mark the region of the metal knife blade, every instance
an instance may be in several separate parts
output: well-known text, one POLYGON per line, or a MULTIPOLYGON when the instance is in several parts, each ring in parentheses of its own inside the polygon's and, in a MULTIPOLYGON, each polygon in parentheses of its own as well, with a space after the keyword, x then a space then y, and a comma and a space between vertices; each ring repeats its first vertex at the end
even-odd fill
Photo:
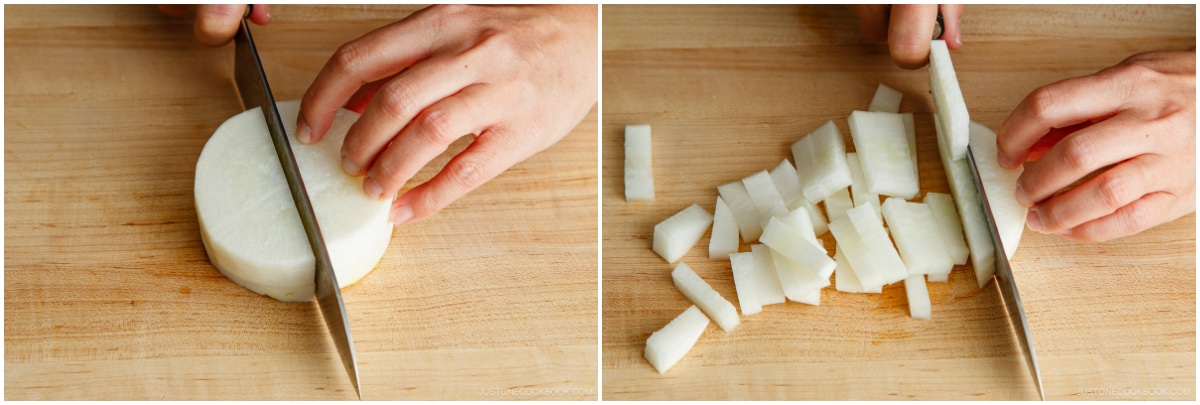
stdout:
POLYGON ((1016 283, 1013 278, 1011 266, 999 234, 995 218, 989 203, 972 149, 968 146, 967 155, 975 186, 978 191, 994 246, 996 265, 995 276, 998 288, 1011 324, 1014 330, 1041 399, 1045 400, 1037 359, 1029 326, 1019 295, 1016 283))
POLYGON ((361 400, 361 396, 356 359, 346 311, 328 252, 289 141, 267 80, 252 36, 248 26, 251 6, 247 10, 235 39, 235 74, 238 91, 246 108, 260 107, 266 121, 272 140, 315 258, 315 272, 316 298, 326 325, 332 336, 344 366, 361 400))

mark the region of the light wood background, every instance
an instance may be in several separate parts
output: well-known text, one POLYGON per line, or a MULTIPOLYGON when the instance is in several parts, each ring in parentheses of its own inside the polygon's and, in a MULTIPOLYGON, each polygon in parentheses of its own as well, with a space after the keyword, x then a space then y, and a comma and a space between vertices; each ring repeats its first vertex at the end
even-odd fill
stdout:
MULTIPOLYGON (((846 294, 825 288, 819 308, 795 303, 767 307, 727 334, 713 324, 684 359, 661 376, 642 357, 646 339, 691 304, 671 285, 671 266, 650 250, 653 225, 695 202, 712 213, 717 186, 791 159, 789 144, 833 118, 850 144, 846 118, 853 109, 866 109, 877 85, 882 82, 906 94, 900 111, 916 113, 922 191, 948 191, 935 144, 927 69, 906 71, 894 66, 884 45, 867 42, 852 6, 604 6, 603 11, 603 387, 605 399, 1036 399, 1037 395, 993 282, 980 291, 968 265, 955 269, 948 283, 929 283, 934 313, 931 322, 910 319, 902 285, 887 287, 881 295, 846 294), (652 124, 656 202, 626 203, 623 197, 623 127, 627 124, 652 124)), ((1036 346, 1047 399, 1195 399, 1195 214, 1142 233, 1107 243, 1079 243, 1028 231, 1012 263, 1036 346)), ((964 49, 951 53, 972 119, 995 129, 1024 96, 1040 85, 1097 71, 1141 51, 1195 47, 1195 6, 968 6, 963 21, 964 49)), ((683 259, 728 300, 737 302, 728 262, 707 259, 707 235, 683 259)), ((833 253, 833 238, 826 233, 824 244, 833 253)))
MULTIPOLYGON (((193 209, 194 167, 205 141, 222 121, 242 110, 233 82, 233 46, 207 50, 193 43, 191 18, 170 18, 144 6, 5 6, 4 183, 4 399, 352 399, 356 396, 314 304, 284 303, 252 293, 223 278, 206 260, 193 209)), ((396 229, 387 254, 370 277, 343 292, 355 339, 364 399, 596 399, 598 391, 597 117, 595 111, 556 146, 514 167, 430 219, 396 229)), ((415 6, 279 6, 272 7, 273 23, 253 30, 277 99, 298 99, 337 46, 419 9, 415 6)), ((426 180, 449 159, 447 154, 422 171, 414 183, 426 180)), ((455 154, 467 145, 463 140, 449 150, 455 154)))

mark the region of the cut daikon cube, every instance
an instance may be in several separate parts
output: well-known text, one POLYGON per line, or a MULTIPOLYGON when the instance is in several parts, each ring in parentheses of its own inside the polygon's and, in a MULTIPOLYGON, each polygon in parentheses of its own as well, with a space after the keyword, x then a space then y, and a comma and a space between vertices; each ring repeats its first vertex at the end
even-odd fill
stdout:
POLYGON ((879 265, 886 283, 891 284, 903 280, 909 276, 909 272, 894 247, 880 219, 874 216, 869 207, 864 206, 848 210, 846 214, 869 251, 879 265))
MULTIPOLYGON (((930 70, 931 90, 937 114, 940 118, 945 134, 952 160, 959 160, 965 157, 969 139, 969 125, 970 119, 961 89, 959 85, 946 43, 942 40, 933 40, 930 46, 930 70)), ((938 143, 942 141, 941 135, 938 143)))
POLYGON ((944 274, 931 274, 927 275, 927 282, 948 282, 949 272, 944 274))
POLYGON ((998 155, 996 133, 982 124, 970 122, 970 144, 987 198, 1007 257, 1011 260, 1015 253, 1024 230, 1028 208, 1017 202, 1015 196, 1017 179, 1023 172, 1022 166, 1012 170, 1002 168, 997 161, 998 155))
POLYGON ((698 205, 694 204, 656 225, 654 231, 653 250, 669 263, 673 263, 679 260, 692 247, 698 242, 713 221, 713 216, 698 205))
MULTIPOLYGON (((774 251, 794 261, 804 269, 827 280, 837 265, 827 254, 823 247, 819 246, 814 237, 805 236, 806 231, 787 224, 777 218, 772 218, 760 240, 774 251)), ((784 291, 788 292, 787 280, 780 278, 784 283, 784 291)), ((797 217, 807 217, 802 212, 797 217)), ((778 261, 776 261, 777 271, 780 271, 778 261)))
MULTIPOLYGON (((923 202, 928 205, 931 210, 938 225, 942 239, 956 265, 966 264, 969 252, 963 236, 963 232, 960 220, 952 198, 949 194, 931 192, 926 194, 923 202)), ((939 281, 930 276, 928 281, 939 281)))
POLYGON ((812 133, 802 138, 792 145, 792 150, 797 172, 803 192, 808 201, 821 201, 838 190, 849 186, 851 181, 848 167, 845 160, 846 149, 842 136, 833 121, 829 121, 812 133))
POLYGON ((931 320, 931 303, 924 275, 915 275, 905 279, 905 288, 911 317, 916 319, 931 320))
POLYGON ((729 256, 737 295, 743 316, 752 315, 761 312, 762 308, 759 298, 759 289, 753 254, 748 252, 746 253, 734 253, 729 256))
POLYGON ((864 291, 876 293, 880 293, 886 283, 883 271, 852 224, 849 218, 844 217, 829 224, 830 230, 843 253, 858 279, 864 291))
POLYGON ((852 183, 850 190, 854 206, 870 205, 877 216, 881 217, 879 195, 871 192, 867 189, 857 153, 852 152, 847 154, 847 161, 851 171, 852 179, 852 183))
POLYGON ((741 180, 718 186, 719 195, 725 202, 732 212, 738 225, 742 241, 748 243, 757 240, 761 234, 762 230, 759 220, 761 215, 741 180))
POLYGON ((941 119, 935 115, 935 128, 938 133, 940 155, 962 226, 979 287, 981 288, 994 276, 995 266, 995 251, 979 196, 976 190, 967 159, 953 160, 950 146, 945 137, 941 119))
POLYGON ((822 278, 814 272, 806 269, 800 264, 786 257, 773 249, 770 249, 777 273, 786 296, 790 301, 815 305, 819 305, 819 295, 816 301, 813 300, 812 292, 817 291, 830 284, 828 278, 822 278))
POLYGON ((759 211, 760 215, 768 215, 776 204, 786 207, 785 203, 767 170, 762 170, 751 175, 742 180, 745 187, 756 207, 759 211))
POLYGON ((694 304, 661 329, 653 333, 647 340, 644 354, 645 358, 660 374, 664 373, 681 359, 692 348, 709 324, 709 320, 694 304))
POLYGON ((722 198, 717 196, 712 229, 710 236, 709 253, 709 259, 728 259, 730 253, 737 252, 739 245, 737 224, 733 214, 722 198))
POLYGON ((873 111, 898 113, 902 98, 902 93, 881 83, 877 88, 869 107, 867 111, 873 111))
POLYGON ((916 196, 919 191, 919 180, 915 177, 914 160, 910 152, 902 118, 899 114, 880 112, 853 111, 848 121, 856 151, 858 155, 868 191, 877 194, 910 199, 916 196))
POLYGON ((799 207, 807 208, 815 234, 819 236, 827 232, 827 221, 825 217, 817 207, 805 197, 801 189, 795 169, 785 158, 780 164, 770 171, 770 175, 784 201, 788 210, 794 210, 799 207))
POLYGON ((689 267, 681 261, 672 272, 672 278, 677 289, 681 292, 724 330, 728 332, 732 331, 739 323, 738 313, 734 306, 714 290, 689 267))
POLYGON ((752 254, 754 258, 755 267, 759 290, 759 300, 761 305, 766 305, 781 304, 786 302, 786 297, 784 293, 782 285, 776 271, 773 258, 769 248, 765 245, 759 244, 751 245, 752 254))
POLYGON ((835 251, 834 259, 837 264, 835 271, 835 288, 839 291, 853 293, 861 293, 866 292, 853 270, 845 256, 841 251, 839 246, 835 251))
POLYGON ((914 178, 917 178, 919 184, 919 158, 917 153, 917 149, 914 118, 913 113, 903 113, 900 114, 904 124, 911 157, 913 158, 913 168, 914 178))
POLYGON ((887 221, 892 237, 910 275, 941 274, 949 274, 954 264, 946 245, 941 239, 940 231, 932 212, 926 204, 910 203, 898 198, 889 198, 882 206, 883 215, 887 221))
POLYGON ((624 175, 625 187, 625 194, 627 201, 654 201, 654 188, 651 153, 651 130, 650 125, 626 125, 625 130, 625 171, 624 175))
POLYGON ((837 191, 825 200, 824 201, 826 211, 830 222, 845 217, 845 212, 854 207, 849 189, 848 187, 837 191))

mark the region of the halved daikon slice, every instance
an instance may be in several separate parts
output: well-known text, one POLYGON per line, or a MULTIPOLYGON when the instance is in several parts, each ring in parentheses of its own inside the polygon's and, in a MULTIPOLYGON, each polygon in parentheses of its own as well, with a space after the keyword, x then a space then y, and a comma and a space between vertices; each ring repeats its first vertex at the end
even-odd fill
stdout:
POLYGON ((892 88, 881 83, 878 86, 869 106, 868 111, 873 111, 898 113, 902 98, 902 93, 892 88))
POLYGON ((759 289, 753 253, 734 253, 729 256, 737 295, 743 316, 752 315, 761 312, 762 308, 759 298, 759 289))
POLYGON ((812 133, 802 138, 792 145, 792 150, 797 172, 803 192, 808 201, 822 201, 838 190, 849 186, 851 181, 848 167, 845 160, 846 149, 842 136, 833 121, 829 121, 812 133))
POLYGON ((760 304, 764 306, 769 305, 786 303, 786 298, 783 288, 774 265, 774 260, 769 248, 765 245, 759 244, 755 244, 751 246, 751 252, 754 258, 755 272, 759 288, 759 298, 760 304))
POLYGON ((730 208, 738 225, 742 241, 748 243, 757 240, 763 231, 760 222, 760 214, 754 202, 745 187, 742 181, 739 180, 718 186, 719 195, 730 208))
POLYGON ((930 54, 930 72, 931 90, 937 114, 944 128, 944 134, 939 135, 939 143, 945 138, 948 144, 951 160, 959 160, 965 158, 969 139, 969 114, 956 75, 945 40, 932 40, 930 54))
POLYGON ((979 196, 976 190, 967 159, 953 160, 949 142, 946 140, 940 117, 934 116, 935 128, 938 134, 940 156, 945 170, 953 199, 958 211, 978 284, 981 289, 994 275, 995 265, 995 251, 979 196))
POLYGON ((881 217, 879 195, 871 192, 867 188, 862 172, 859 159, 856 152, 847 153, 847 161, 851 171, 852 179, 852 183, 850 191, 854 206, 866 205, 870 205, 877 216, 881 217))
POLYGON ((739 323, 738 313, 734 306, 713 289, 709 284, 702 279, 685 263, 680 262, 672 272, 672 278, 677 289, 682 293, 723 329, 727 332, 732 331, 739 323))
POLYGON ((869 207, 865 206, 848 210, 846 214, 866 246, 868 251, 879 265, 886 284, 891 284, 903 280, 909 276, 909 272, 894 247, 880 219, 874 216, 869 207))
POLYGON ((919 181, 919 162, 920 160, 917 153, 917 149, 914 118, 913 113, 900 113, 905 128, 905 132, 913 162, 913 176, 919 181))
POLYGON ((830 222, 840 219, 845 217, 845 212, 854 207, 849 188, 845 188, 837 191, 824 201, 826 211, 830 222))
POLYGON ((919 184, 916 175, 914 158, 910 153, 903 120, 899 114, 880 112, 854 111, 850 116, 848 121, 854 143, 861 165, 867 188, 872 193, 908 199, 914 198, 919 193, 919 184))
POLYGON ((942 274, 948 275, 954 264, 946 245, 942 240, 938 226, 928 205, 917 203, 910 203, 898 198, 889 198, 882 206, 883 215, 887 221, 893 239, 902 259, 909 271, 909 275, 942 274))
POLYGON ((653 201, 655 193, 653 178, 651 151, 651 130, 650 125, 642 125, 626 125, 625 130, 625 171, 624 175, 625 187, 625 194, 627 201, 653 201))
POLYGON ((694 304, 671 321, 661 329, 653 333, 647 340, 644 354, 645 358, 660 374, 664 373, 681 359, 693 347, 709 324, 709 319, 694 304))
POLYGON ((770 175, 785 202, 786 208, 791 211, 799 207, 807 208, 815 234, 819 236, 827 232, 827 221, 824 215, 803 195, 795 169, 788 160, 784 159, 780 164, 770 171, 770 175))
POLYGON ((1015 193, 1017 180, 1023 172, 1022 166, 1012 170, 1002 168, 997 161, 998 155, 996 133, 982 124, 970 122, 970 144, 991 209, 994 216, 1006 255, 1011 261, 1016 251, 1024 231, 1028 208, 1016 202, 1015 193))
POLYGON ((830 284, 828 278, 822 278, 814 272, 806 269, 805 267, 774 250, 770 249, 777 273, 786 296, 790 301, 814 305, 819 305, 819 294, 814 297, 813 293, 830 284))
POLYGON ((839 291, 853 293, 862 293, 866 292, 853 270, 845 256, 841 251, 839 246, 835 251, 834 259, 837 264, 835 271, 835 288, 839 291))
POLYGON ((717 196, 714 214, 714 219, 710 236, 709 253, 709 259, 725 259, 729 258, 729 254, 737 252, 739 244, 737 224, 732 212, 721 197, 717 196))
MULTIPOLYGON (((813 237, 804 235, 811 232, 791 226, 777 218, 772 218, 769 224, 760 240, 774 251, 797 263, 803 268, 826 280, 836 267, 836 263, 829 257, 823 247, 819 246, 813 237)), ((784 283, 785 293, 789 290, 785 279, 780 278, 784 283)), ((795 217, 807 217, 802 212, 795 217)), ((776 263, 779 272, 778 263, 776 263)))
POLYGON ((769 174, 766 170, 762 170, 747 177, 742 180, 747 191, 759 212, 763 216, 770 214, 774 206, 778 205, 786 207, 783 199, 769 174))
POLYGON ((836 241, 838 247, 843 253, 858 279, 864 291, 876 293, 880 293, 886 283, 884 273, 848 217, 843 217, 829 224, 830 230, 836 241))
POLYGON ((698 205, 694 204, 656 225, 654 229, 653 250, 669 263, 673 263, 677 261, 698 242, 713 221, 713 216, 698 205))
POLYGON ((910 310, 910 314, 911 318, 931 320, 931 303, 924 275, 914 275, 905 279, 905 287, 907 299, 910 310))
MULTIPOLYGON (((952 198, 949 194, 929 192, 925 195, 924 202, 931 209, 943 240, 952 259, 956 265, 966 264, 969 253, 964 237, 960 220, 952 198)), ((929 281, 939 281, 930 276, 929 281)))

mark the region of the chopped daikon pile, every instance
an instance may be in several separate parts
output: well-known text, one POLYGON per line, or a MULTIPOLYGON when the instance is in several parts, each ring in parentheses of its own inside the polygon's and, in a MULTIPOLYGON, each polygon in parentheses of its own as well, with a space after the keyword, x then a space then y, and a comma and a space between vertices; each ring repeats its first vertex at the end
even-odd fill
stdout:
POLYGON ((969 124, 970 120, 963 96, 950 56, 945 40, 935 40, 931 42, 930 57, 930 84, 937 115, 939 116, 945 131, 944 135, 939 135, 939 143, 944 140, 948 141, 948 146, 952 160, 959 160, 965 158, 969 137, 969 124))
POLYGON ((734 306, 714 290, 689 267, 681 261, 672 272, 672 278, 677 289, 681 292, 724 330, 728 332, 732 331, 739 323, 738 313, 734 306))
POLYGON ((626 125, 625 130, 625 194, 627 201, 654 201, 654 188, 651 153, 651 125, 626 125))
POLYGON ((709 259, 728 259, 730 253, 737 252, 739 244, 737 224, 731 211, 722 198, 718 196, 716 200, 716 204, 714 212, 714 219, 710 236, 709 253, 709 259))
POLYGON ((743 316, 752 315, 761 312, 762 307, 758 297, 759 293, 759 289, 753 253, 734 253, 729 256, 737 295, 743 316))
POLYGON ((881 83, 877 88, 869 107, 867 111, 873 111, 898 113, 902 98, 902 93, 892 88, 881 83))
POLYGON ((817 207, 805 197, 801 189, 795 169, 785 158, 780 164, 770 171, 770 175, 785 203, 787 210, 794 210, 799 207, 807 208, 816 235, 820 236, 827 232, 827 220, 817 207))
MULTIPOLYGON (((946 193, 926 193, 924 203, 928 205, 931 210, 938 225, 942 239, 955 264, 960 265, 966 264, 969 252, 964 238, 961 224, 951 196, 946 193)), ((931 277, 928 281, 938 281, 931 277)))
POLYGON ((719 194, 731 210, 738 225, 742 241, 748 243, 757 240, 761 234, 762 230, 760 223, 760 213, 742 181, 739 180, 718 186, 719 194))
POLYGON ((660 374, 664 373, 681 359, 693 347, 709 324, 709 320, 694 304, 661 329, 653 333, 647 340, 644 355, 646 359, 660 374))
POLYGON ((905 131, 903 119, 900 114, 880 112, 854 111, 850 116, 848 121, 854 143, 860 162, 867 188, 872 193, 908 199, 914 198, 919 193, 919 184, 916 174, 914 159, 911 155, 905 131))
POLYGON ((842 136, 833 121, 829 121, 812 133, 802 138, 791 146, 800 183, 804 194, 808 201, 822 201, 838 190, 849 186, 851 181, 848 167, 845 158, 846 149, 842 136))
MULTIPOLYGON (((805 235, 806 233, 810 235, 812 230, 798 229, 776 218, 772 218, 760 241, 772 250, 797 263, 804 269, 819 277, 827 279, 837 265, 827 254, 823 247, 817 244, 815 237, 805 235)), ((802 213, 793 217, 806 219, 807 215, 802 213)), ((785 293, 789 290, 785 279, 781 278, 784 283, 785 293)), ((776 271, 780 271, 778 262, 776 271)))
POLYGON ((836 240, 838 248, 842 252, 865 292, 880 293, 886 282, 883 272, 848 217, 844 217, 829 223, 830 231, 836 240))
POLYGON ((1023 172, 1021 167, 1011 170, 1002 168, 997 161, 998 155, 996 133, 982 124, 970 122, 970 144, 988 200, 991 211, 995 218, 999 235, 1007 257, 1011 260, 1016 251, 1024 230, 1028 208, 1018 203, 1015 198, 1016 181, 1023 172))
POLYGON ((931 320, 931 303, 924 275, 914 275, 905 279, 905 288, 908 302, 910 309, 910 314, 912 318, 927 320, 931 320))
POLYGON ((837 264, 835 271, 835 288, 839 291, 853 293, 862 293, 866 292, 840 248, 839 246, 835 251, 834 259, 837 264))
POLYGON ((766 305, 781 304, 786 302, 786 297, 784 293, 782 285, 776 271, 772 255, 769 248, 765 245, 760 244, 756 244, 751 246, 752 253, 754 260, 756 275, 758 281, 759 293, 759 300, 761 305, 766 305))
POLYGON ((694 204, 656 225, 654 229, 653 250, 669 263, 673 263, 679 260, 692 247, 698 242, 713 221, 713 216, 698 205, 694 204))
POLYGON ((845 212, 854 207, 849 188, 845 188, 837 191, 824 201, 826 211, 830 222, 845 217, 845 212))
POLYGON ((819 294, 814 297, 813 293, 830 284, 828 278, 822 278, 814 272, 807 269, 802 265, 786 257, 773 249, 770 250, 778 276, 788 299, 796 302, 819 306, 819 294))
POLYGON ((935 116, 935 128, 938 133, 940 155, 962 226, 979 287, 981 288, 994 276, 995 266, 995 251, 979 196, 975 187, 968 160, 966 159, 953 160, 949 143, 945 141, 941 119, 935 116))
POLYGON ((909 273, 894 247, 880 219, 874 216, 869 207, 864 206, 848 210, 846 214, 874 259, 879 265, 886 284, 891 284, 902 280, 908 277, 909 273))
POLYGON ((870 205, 877 216, 881 217, 879 195, 871 192, 867 189, 864 177, 863 176, 859 159, 857 153, 852 152, 847 154, 847 160, 850 167, 852 178, 852 183, 850 190, 854 206, 870 205))
POLYGON ((954 264, 946 245, 941 239, 940 231, 930 208, 925 204, 907 202, 898 198, 890 198, 882 205, 882 211, 887 222, 896 246, 910 275, 943 274, 948 275, 954 264))

